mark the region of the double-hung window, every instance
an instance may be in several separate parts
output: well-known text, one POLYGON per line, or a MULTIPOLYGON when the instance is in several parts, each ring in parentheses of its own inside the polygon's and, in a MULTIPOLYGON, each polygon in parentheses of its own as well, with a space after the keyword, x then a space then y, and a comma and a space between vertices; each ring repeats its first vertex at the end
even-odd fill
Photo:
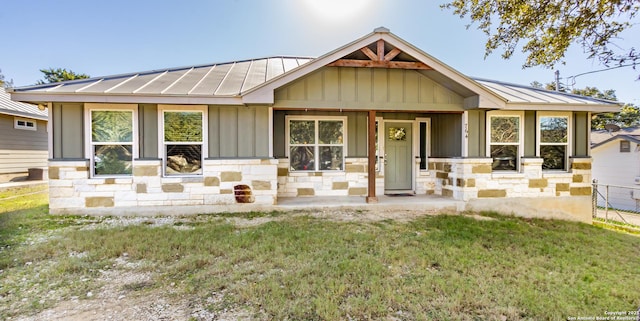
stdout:
POLYGON ((539 155, 543 160, 542 170, 566 170, 569 152, 570 116, 568 113, 538 113, 538 135, 539 139, 538 150, 539 155))
POLYGON ((346 125, 345 117, 328 117, 320 119, 313 119, 302 117, 292 117, 288 119, 288 148, 290 165, 291 171, 321 171, 344 170, 344 156, 346 125))
POLYGON ((88 154, 90 154, 91 172, 91 177, 102 176, 127 176, 132 174, 133 162, 135 155, 134 142, 136 137, 135 118, 135 108, 130 106, 104 105, 105 106, 97 105, 88 108, 88 125, 90 134, 89 139, 88 154))
POLYGON ((493 160, 492 167, 493 171, 518 171, 519 167, 519 161, 522 151, 523 134, 522 113, 509 113, 495 112, 493 113, 488 113, 487 122, 488 132, 488 144, 487 145, 488 153, 493 160))
POLYGON ((206 124, 205 111, 204 107, 195 107, 189 106, 189 109, 174 109, 169 106, 161 108, 161 117, 162 121, 161 132, 161 152, 163 160, 164 175, 169 176, 202 175, 202 165, 206 147, 204 143, 204 137, 206 137, 206 124))

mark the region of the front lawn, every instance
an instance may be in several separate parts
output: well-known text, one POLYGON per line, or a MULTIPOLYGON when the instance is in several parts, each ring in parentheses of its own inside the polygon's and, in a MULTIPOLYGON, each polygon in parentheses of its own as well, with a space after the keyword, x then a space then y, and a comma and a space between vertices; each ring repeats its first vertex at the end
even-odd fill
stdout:
POLYGON ((423 216, 407 223, 390 221, 370 222, 340 222, 292 214, 238 215, 241 219, 267 218, 262 225, 239 227, 232 224, 228 216, 202 215, 157 225, 152 218, 128 225, 102 224, 111 218, 59 217, 47 215, 46 195, 38 194, 0 202, 0 319, 33 314, 75 297, 82 302, 105 286, 100 277, 106 271, 117 273, 124 267, 116 262, 127 261, 126 270, 151 275, 146 281, 125 284, 118 288, 129 296, 150 297, 156 295, 198 303, 214 314, 223 311, 244 311, 254 319, 285 320, 564 320, 571 317, 604 317, 606 311, 632 311, 640 307, 640 238, 578 223, 543 220, 527 220, 482 213, 492 219, 480 220, 460 215, 423 216))

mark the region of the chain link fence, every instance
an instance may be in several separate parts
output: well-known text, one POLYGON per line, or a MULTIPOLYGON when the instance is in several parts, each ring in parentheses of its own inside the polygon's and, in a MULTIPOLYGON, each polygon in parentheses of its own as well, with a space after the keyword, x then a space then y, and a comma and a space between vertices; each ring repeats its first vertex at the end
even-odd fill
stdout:
POLYGON ((636 226, 640 226, 640 185, 637 187, 612 185, 606 184, 600 184, 595 180, 593 181, 592 208, 592 214, 594 218, 604 219, 606 222, 611 221, 615 221, 636 226))

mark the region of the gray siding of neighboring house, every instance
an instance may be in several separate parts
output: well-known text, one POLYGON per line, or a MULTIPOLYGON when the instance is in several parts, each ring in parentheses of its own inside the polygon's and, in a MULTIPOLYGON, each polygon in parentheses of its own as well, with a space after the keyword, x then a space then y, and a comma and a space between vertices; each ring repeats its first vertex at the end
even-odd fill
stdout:
POLYGON ((14 116, 0 114, 0 174, 27 172, 28 168, 42 168, 47 166, 48 151, 47 134, 47 125, 46 121, 31 119, 24 117, 17 117, 23 119, 27 119, 36 122, 36 131, 19 129, 14 129, 14 116))

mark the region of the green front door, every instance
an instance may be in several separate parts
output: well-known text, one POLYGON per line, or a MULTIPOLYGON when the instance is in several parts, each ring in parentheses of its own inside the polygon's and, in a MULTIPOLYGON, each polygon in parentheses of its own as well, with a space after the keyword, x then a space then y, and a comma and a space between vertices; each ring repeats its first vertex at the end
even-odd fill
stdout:
POLYGON ((412 123, 402 122, 385 122, 385 164, 384 168, 385 174, 385 191, 393 192, 396 191, 405 191, 412 190, 412 123))

